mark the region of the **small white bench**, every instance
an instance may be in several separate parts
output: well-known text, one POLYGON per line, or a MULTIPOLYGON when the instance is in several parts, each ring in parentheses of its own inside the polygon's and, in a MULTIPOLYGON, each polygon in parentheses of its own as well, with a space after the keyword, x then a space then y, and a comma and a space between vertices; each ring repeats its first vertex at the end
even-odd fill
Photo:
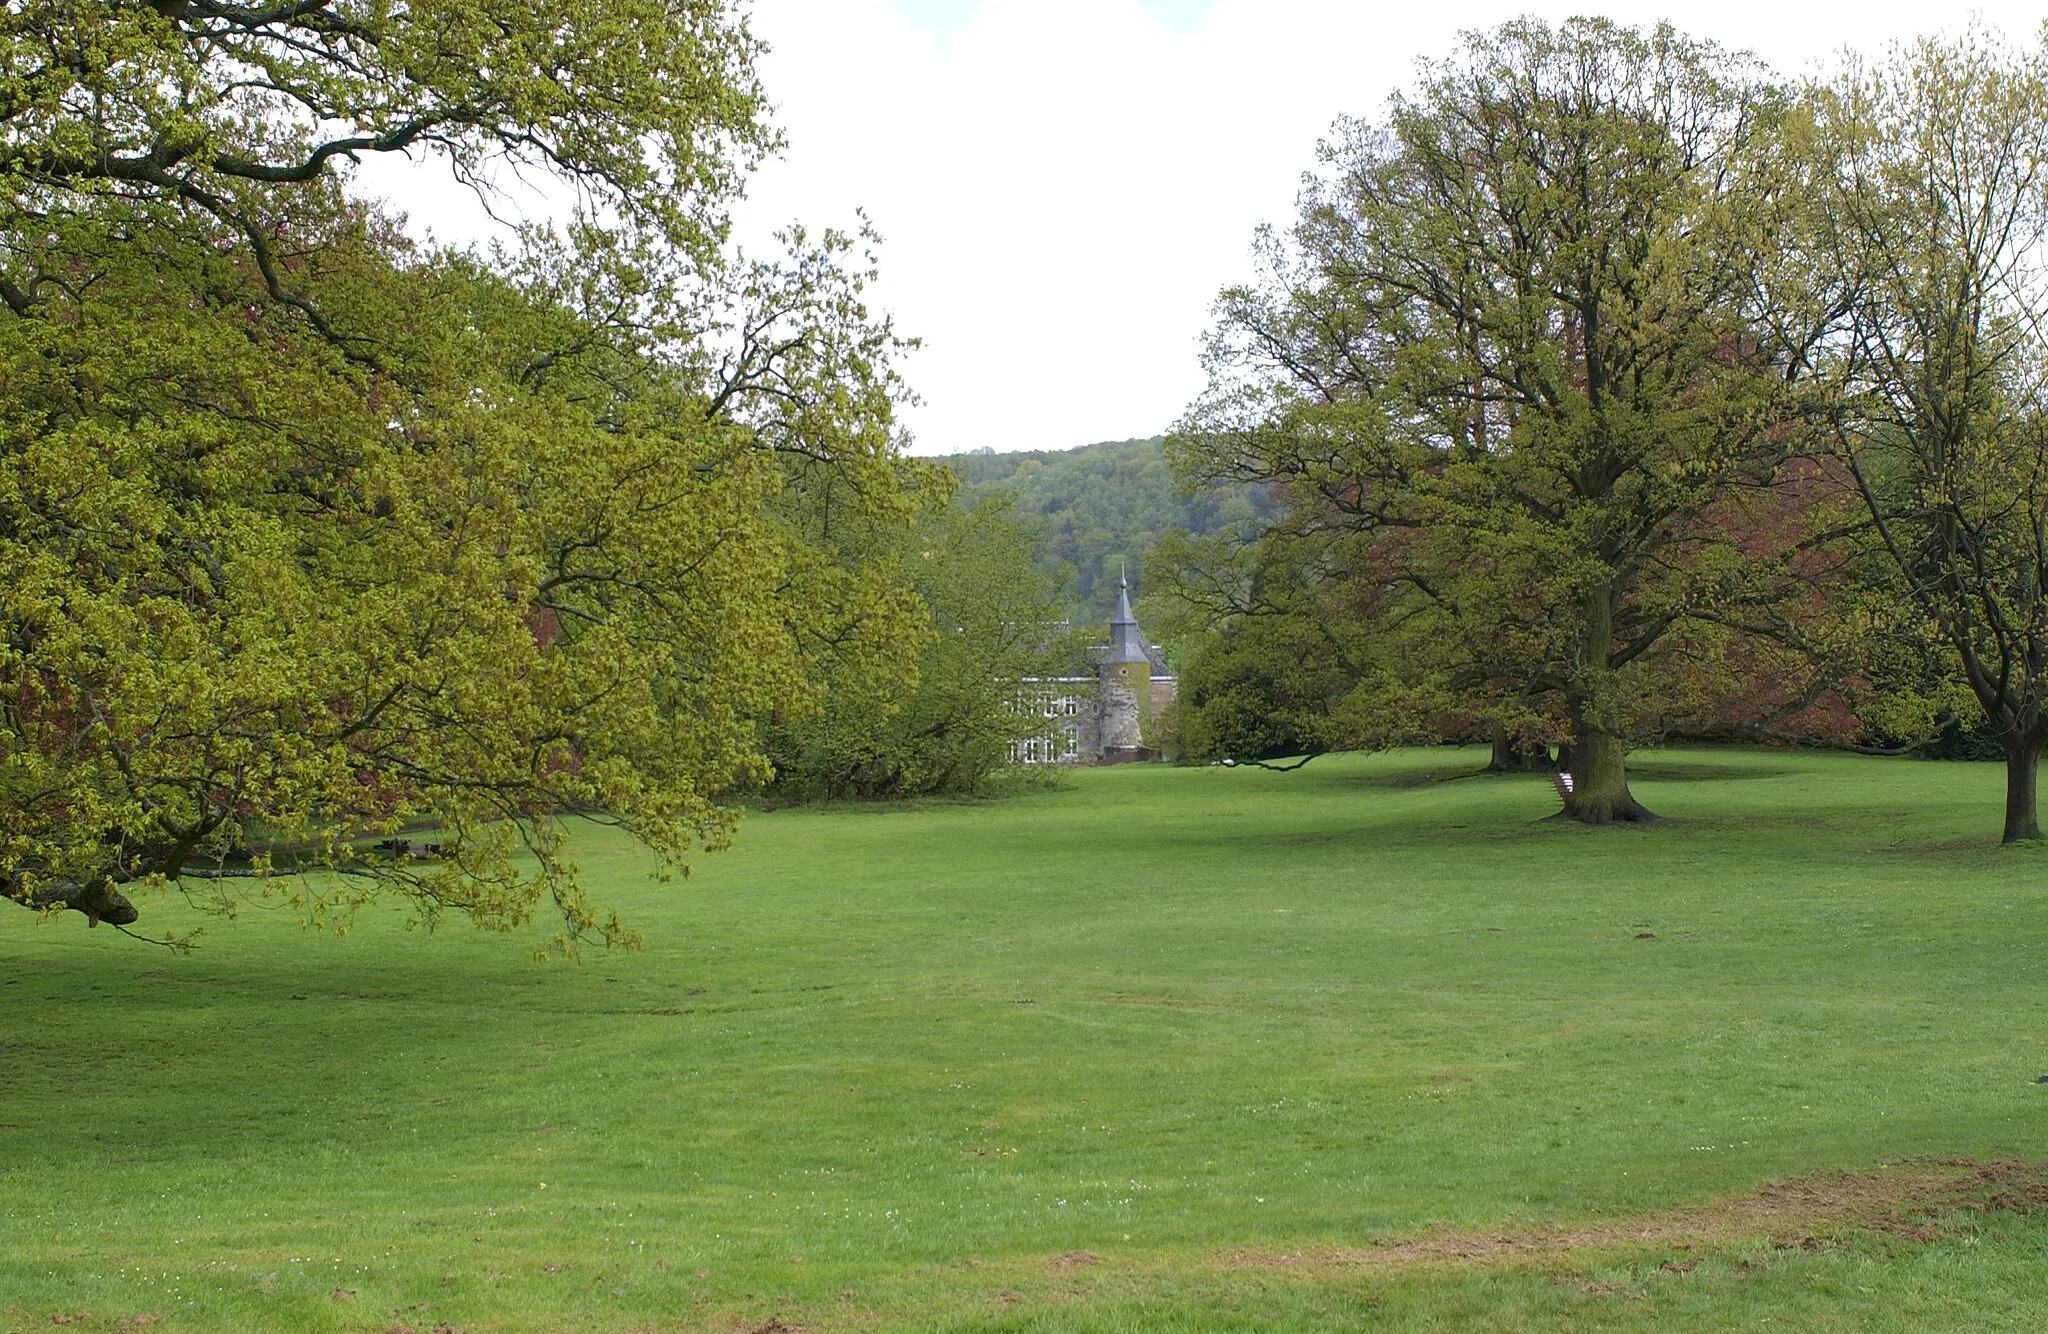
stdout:
POLYGON ((1568 805, 1574 786, 1573 779, 1570 773, 1561 770, 1553 773, 1553 783, 1561 802, 1568 805))

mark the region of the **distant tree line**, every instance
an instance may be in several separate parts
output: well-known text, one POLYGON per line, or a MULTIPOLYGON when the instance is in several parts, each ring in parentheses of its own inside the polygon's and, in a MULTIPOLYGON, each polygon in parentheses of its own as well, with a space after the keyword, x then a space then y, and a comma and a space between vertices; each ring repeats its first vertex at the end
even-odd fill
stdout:
POLYGON ((1094 444, 1072 449, 957 454, 939 459, 960 478, 963 504, 998 495, 1008 497, 1020 519, 1034 526, 1033 560, 1041 572, 1065 589, 1063 616, 1076 626, 1103 626, 1115 608, 1119 576, 1125 573, 1140 592, 1149 587, 1147 567, 1154 544, 1170 532, 1207 536, 1255 533, 1274 513, 1265 485, 1219 484, 1183 485, 1168 460, 1163 436, 1094 444))

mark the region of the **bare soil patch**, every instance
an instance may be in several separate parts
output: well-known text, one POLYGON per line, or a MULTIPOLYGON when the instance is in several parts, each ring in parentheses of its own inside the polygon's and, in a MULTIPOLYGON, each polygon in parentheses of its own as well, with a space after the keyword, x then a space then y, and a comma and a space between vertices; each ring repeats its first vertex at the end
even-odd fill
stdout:
POLYGON ((1224 1268, 1395 1267, 1552 1261, 1578 1253, 1650 1246, 1686 1250, 1765 1238, 1776 1246, 1816 1249, 1856 1232, 1897 1234, 1922 1243, 1936 1238, 1938 1224, 1959 1214, 1999 1211, 2028 1212, 2048 1207, 2048 1164, 1947 1159, 1899 1161, 1867 1172, 1820 1172, 1763 1186, 1751 1193, 1688 1208, 1605 1223, 1506 1232, 1438 1231, 1376 1241, 1360 1247, 1318 1247, 1286 1252, 1248 1249, 1223 1252, 1217 1259, 1224 1268))

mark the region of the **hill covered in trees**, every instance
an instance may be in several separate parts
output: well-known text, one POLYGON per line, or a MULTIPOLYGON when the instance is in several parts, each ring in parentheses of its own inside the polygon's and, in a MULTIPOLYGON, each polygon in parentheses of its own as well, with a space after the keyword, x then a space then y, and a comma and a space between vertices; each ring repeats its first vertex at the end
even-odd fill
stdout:
POLYGON ((1210 486, 1190 494, 1177 486, 1160 437, 1096 443, 1068 450, 982 451, 950 456, 943 460, 962 480, 960 500, 964 507, 1001 492, 1013 496, 1017 516, 1039 529, 1033 558, 1043 571, 1066 582, 1070 617, 1078 625, 1106 622, 1114 606, 1119 568, 1126 568, 1134 590, 1146 592, 1145 564, 1156 540, 1171 529, 1209 536, 1246 525, 1259 526, 1272 508, 1266 487, 1252 485, 1210 486))

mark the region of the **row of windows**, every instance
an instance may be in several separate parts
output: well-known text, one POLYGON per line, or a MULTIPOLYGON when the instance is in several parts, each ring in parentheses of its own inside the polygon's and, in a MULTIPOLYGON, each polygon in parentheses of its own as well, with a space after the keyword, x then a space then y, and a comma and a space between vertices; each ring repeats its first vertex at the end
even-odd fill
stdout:
MULTIPOLYGON (((1026 682, 1011 705, 1015 712, 1028 716, 1065 720, 1078 718, 1087 707, 1087 696, 1062 691, 1049 683, 1037 684, 1026 682)), ((1012 763, 1031 765, 1053 764, 1074 761, 1079 755, 1078 727, 1068 723, 1051 736, 1014 741, 1009 746, 1009 758, 1012 763)))
POLYGON ((1080 696, 1068 694, 1056 694, 1049 690, 1032 693, 1028 692, 1022 693, 1012 706, 1015 712, 1050 718, 1074 717, 1082 713, 1084 700, 1080 696))
POLYGON ((1009 757, 1012 763, 1031 765, 1066 762, 1077 758, 1079 753, 1078 738, 1074 733, 1064 731, 1049 738, 1032 738, 1010 742, 1009 757))

